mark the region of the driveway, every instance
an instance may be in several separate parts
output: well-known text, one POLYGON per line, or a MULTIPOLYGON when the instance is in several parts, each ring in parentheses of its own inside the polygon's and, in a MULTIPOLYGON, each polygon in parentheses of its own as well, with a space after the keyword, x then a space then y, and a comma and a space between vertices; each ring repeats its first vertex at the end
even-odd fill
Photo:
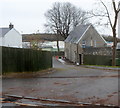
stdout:
POLYGON ((53 66, 55 71, 48 74, 42 75, 38 75, 34 77, 24 78, 3 78, 3 83, 2 81, 3 87, 3 95, 7 95, 6 94, 10 95, 14 95, 28 97, 34 97, 42 99, 48 99, 63 100, 73 102, 79 102, 96 104, 113 105, 117 105, 118 107, 118 93, 120 93, 120 91, 118 88, 118 72, 116 71, 107 70, 95 69, 87 68, 80 66, 76 66, 71 64, 65 63, 63 63, 59 61, 55 58, 53 58, 53 66))

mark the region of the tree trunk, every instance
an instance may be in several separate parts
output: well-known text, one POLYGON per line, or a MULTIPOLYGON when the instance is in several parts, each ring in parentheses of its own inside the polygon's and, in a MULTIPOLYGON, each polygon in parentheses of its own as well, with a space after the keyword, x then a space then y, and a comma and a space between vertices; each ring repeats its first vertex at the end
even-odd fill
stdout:
POLYGON ((57 36, 56 34, 57 42, 57 51, 59 52, 60 51, 59 46, 59 32, 57 30, 57 36))
POLYGON ((112 66, 115 66, 116 64, 116 48, 117 42, 116 35, 116 31, 117 30, 113 29, 113 43, 112 56, 112 66))
POLYGON ((59 46, 59 40, 57 40, 57 47, 58 53, 60 51, 59 46))
POLYGON ((112 66, 115 66, 116 64, 116 59, 115 61, 116 55, 116 49, 113 45, 113 47, 112 51, 113 49, 112 53, 113 51, 112 60, 112 66))

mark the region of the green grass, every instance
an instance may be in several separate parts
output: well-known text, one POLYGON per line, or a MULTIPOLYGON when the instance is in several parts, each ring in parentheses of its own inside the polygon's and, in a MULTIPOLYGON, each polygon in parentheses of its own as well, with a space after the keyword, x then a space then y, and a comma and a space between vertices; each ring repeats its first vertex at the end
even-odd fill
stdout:
POLYGON ((93 66, 104 67, 116 68, 120 68, 120 66, 111 66, 99 65, 85 65, 88 66, 93 66))

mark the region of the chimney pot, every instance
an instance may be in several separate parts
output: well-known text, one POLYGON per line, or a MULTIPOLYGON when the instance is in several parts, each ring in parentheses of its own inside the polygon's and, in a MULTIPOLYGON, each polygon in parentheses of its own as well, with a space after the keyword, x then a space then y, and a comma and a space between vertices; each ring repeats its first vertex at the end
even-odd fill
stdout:
POLYGON ((9 25, 10 31, 13 27, 14 29, 14 25, 10 23, 9 25))

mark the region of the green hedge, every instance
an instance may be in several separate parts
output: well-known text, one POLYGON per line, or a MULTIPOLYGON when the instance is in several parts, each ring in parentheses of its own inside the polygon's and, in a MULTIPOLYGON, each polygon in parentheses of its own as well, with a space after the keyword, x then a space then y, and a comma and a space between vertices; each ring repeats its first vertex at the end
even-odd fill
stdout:
POLYGON ((112 57, 111 56, 107 56, 95 55, 84 55, 83 60, 84 58, 84 64, 87 65, 106 65, 110 66, 112 63, 112 57))
POLYGON ((55 56, 64 56, 64 52, 62 51, 58 52, 56 51, 52 51, 52 55, 55 56))
POLYGON ((44 51, 40 51, 31 49, 27 49, 15 48, 11 48, 3 47, 2 50, 2 71, 3 73, 8 72, 17 72, 32 71, 38 71, 44 69, 51 68, 52 66, 52 56, 51 52, 44 51))
POLYGON ((117 51, 117 58, 120 58, 120 49, 118 50, 117 51))
POLYGON ((120 49, 117 50, 117 51, 116 64, 118 66, 120 66, 120 49))
MULTIPOLYGON (((84 58, 84 64, 87 65, 106 65, 111 66, 112 64, 112 56, 108 56, 98 55, 84 55, 83 60, 84 58)), ((120 50, 117 50, 116 61, 116 65, 119 66, 120 66, 120 50)))

